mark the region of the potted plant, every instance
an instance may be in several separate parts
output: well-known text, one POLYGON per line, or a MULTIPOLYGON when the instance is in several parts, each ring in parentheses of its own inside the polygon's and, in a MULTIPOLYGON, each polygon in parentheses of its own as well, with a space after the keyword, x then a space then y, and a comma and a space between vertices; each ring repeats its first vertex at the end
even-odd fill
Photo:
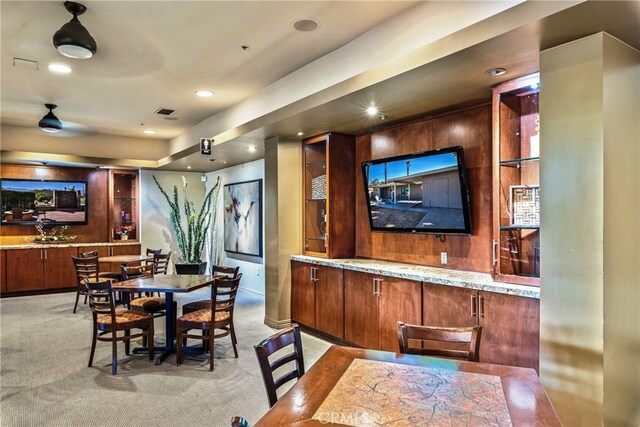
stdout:
POLYGON ((216 183, 206 195, 203 204, 197 213, 193 202, 189 201, 187 197, 187 183, 183 176, 183 192, 184 202, 180 204, 177 185, 173 185, 173 197, 171 198, 159 183, 155 176, 153 176, 154 181, 165 198, 170 208, 169 216, 176 238, 180 258, 180 262, 175 264, 176 274, 204 274, 208 263, 202 260, 202 253, 206 239, 207 233, 212 221, 211 208, 213 199, 217 200, 217 196, 220 188, 221 178, 217 179, 216 183), (184 225, 182 217, 183 213, 185 218, 184 225), (184 226, 186 223, 186 232, 184 226))

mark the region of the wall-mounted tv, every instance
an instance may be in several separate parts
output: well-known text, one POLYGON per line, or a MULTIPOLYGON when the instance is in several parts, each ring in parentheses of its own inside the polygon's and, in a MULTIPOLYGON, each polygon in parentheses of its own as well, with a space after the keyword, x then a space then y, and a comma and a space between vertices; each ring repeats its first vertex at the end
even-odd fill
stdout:
POLYGON ((362 165, 371 231, 471 235, 470 205, 463 151, 461 146, 447 148, 395 157, 363 162, 362 165))
POLYGON ((79 181, 30 180, 22 179, 1 179, 0 184, 0 205, 2 209, 2 225, 32 225, 41 224, 47 226, 83 224, 87 224, 87 182, 79 181))

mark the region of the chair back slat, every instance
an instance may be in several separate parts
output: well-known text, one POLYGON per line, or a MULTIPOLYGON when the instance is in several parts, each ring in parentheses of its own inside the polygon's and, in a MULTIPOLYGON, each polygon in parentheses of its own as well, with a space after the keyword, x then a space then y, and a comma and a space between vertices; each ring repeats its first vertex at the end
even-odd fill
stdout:
POLYGON ((304 361, 302 343, 299 325, 295 324, 288 328, 282 330, 254 346, 267 392, 269 403, 271 407, 278 401, 277 389, 286 383, 294 379, 300 378, 304 373, 304 361), (295 360, 295 369, 289 372, 285 372, 276 380, 274 380, 273 371, 287 363, 295 360), (293 352, 282 357, 277 360, 272 364, 269 361, 269 356, 290 345, 293 345, 293 352))
POLYGON ((96 250, 91 250, 93 251, 83 252, 80 255, 81 258, 95 257, 98 257, 98 251, 96 250))
POLYGON ((479 350, 481 334, 481 326, 467 327, 437 327, 431 326, 411 325, 398 321, 397 324, 397 330, 400 353, 433 356, 442 356, 463 359, 476 362, 479 361, 479 350), (468 344, 468 350, 433 348, 434 342, 441 343, 464 343, 468 344), (421 347, 417 347, 411 346, 410 340, 416 340, 421 343, 421 347))
POLYGON ((99 271, 98 256, 82 257, 78 257, 72 256, 72 260, 74 265, 78 285, 84 289, 83 277, 87 277, 97 282, 99 271))
POLYGON ((170 251, 166 254, 154 254, 154 258, 153 262, 154 268, 154 274, 167 274, 168 267, 171 257, 172 252, 170 251))
POLYGON ((239 272, 239 266, 235 267, 220 266, 214 265, 213 267, 212 265, 212 270, 211 274, 214 275, 218 274, 222 274, 230 276, 231 278, 235 278, 238 276, 239 272))
POLYGON ((88 291, 89 300, 89 304, 94 316, 108 314, 112 315, 112 324, 115 324, 115 303, 113 295, 112 282, 111 280, 106 280, 102 281, 94 280, 88 277, 84 277, 83 280, 88 291))
POLYGON ((215 313, 222 312, 228 312, 232 318, 238 289, 242 274, 240 273, 234 278, 221 278, 216 280, 212 287, 212 305, 214 313, 211 320, 215 319, 215 313))
POLYGON ((153 264, 142 265, 138 266, 128 266, 122 263, 121 268, 121 276, 122 280, 127 280, 131 278, 146 277, 153 277, 154 273, 154 268, 153 264))

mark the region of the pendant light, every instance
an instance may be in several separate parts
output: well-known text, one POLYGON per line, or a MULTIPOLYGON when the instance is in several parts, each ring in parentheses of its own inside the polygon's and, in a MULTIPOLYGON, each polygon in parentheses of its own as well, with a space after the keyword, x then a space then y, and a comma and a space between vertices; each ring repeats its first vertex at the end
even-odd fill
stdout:
POLYGON ((55 133, 60 132, 63 127, 61 122, 54 114, 52 110, 58 107, 54 104, 45 104, 45 107, 49 109, 49 112, 40 120, 38 124, 41 130, 51 133, 55 133))
POLYGON ((81 15, 87 10, 86 6, 76 2, 66 1, 64 4, 66 9, 73 15, 72 19, 61 27, 53 36, 53 43, 57 50, 63 55, 70 58, 79 59, 89 59, 97 52, 97 45, 95 40, 77 18, 77 16, 81 15))

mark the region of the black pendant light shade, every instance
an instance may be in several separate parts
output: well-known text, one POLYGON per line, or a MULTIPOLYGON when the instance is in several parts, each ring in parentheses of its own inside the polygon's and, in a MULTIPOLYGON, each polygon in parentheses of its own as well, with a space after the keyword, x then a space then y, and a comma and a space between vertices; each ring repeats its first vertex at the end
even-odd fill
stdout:
POLYGON ((77 16, 82 15, 87 9, 84 5, 75 2, 67 1, 64 4, 66 9, 73 15, 72 19, 61 27, 53 36, 53 44, 60 53, 65 56, 76 59, 89 59, 97 52, 97 45, 95 40, 77 18, 77 16))
POLYGON ((38 125, 43 131, 51 133, 55 133, 59 132, 63 127, 61 122, 53 113, 53 109, 57 108, 57 106, 53 104, 45 104, 45 107, 49 109, 49 112, 40 120, 38 125))

